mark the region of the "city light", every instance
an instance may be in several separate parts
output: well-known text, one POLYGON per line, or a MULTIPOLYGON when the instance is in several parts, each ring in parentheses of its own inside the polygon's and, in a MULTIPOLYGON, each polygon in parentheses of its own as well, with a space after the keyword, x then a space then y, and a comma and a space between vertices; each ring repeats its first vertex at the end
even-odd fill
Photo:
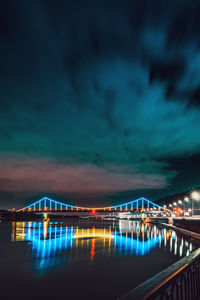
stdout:
MULTIPOLYGON (((147 212, 147 211, 156 213, 156 211, 166 212, 166 210, 173 211, 178 216, 183 215, 187 215, 184 213, 188 213, 189 204, 185 205, 187 201, 189 203, 190 198, 186 197, 182 200, 180 199, 169 204, 161 206, 143 197, 118 205, 106 207, 99 207, 97 208, 73 206, 65 203, 62 203, 47 197, 44 197, 39 200, 23 208, 16 210, 19 211, 32 211, 36 212, 38 211, 43 212, 44 221, 49 221, 46 211, 50 212, 51 211, 75 210, 80 211, 84 210, 95 217, 95 216, 99 210, 110 211, 123 211, 121 212, 128 211, 140 211, 147 212)), ((197 191, 193 191, 190 195, 191 199, 191 205, 192 217, 194 214, 194 201, 200 200, 200 193, 197 191)), ((195 210, 195 211, 197 215, 197 210, 195 210)), ((125 217, 128 218, 130 217, 125 217)))
POLYGON ((192 206, 192 216, 194 216, 194 201, 199 201, 200 197, 200 193, 197 191, 193 191, 191 192, 192 206))
POLYGON ((191 196, 192 199, 196 201, 198 201, 200 198, 200 193, 197 191, 192 191, 191 196))

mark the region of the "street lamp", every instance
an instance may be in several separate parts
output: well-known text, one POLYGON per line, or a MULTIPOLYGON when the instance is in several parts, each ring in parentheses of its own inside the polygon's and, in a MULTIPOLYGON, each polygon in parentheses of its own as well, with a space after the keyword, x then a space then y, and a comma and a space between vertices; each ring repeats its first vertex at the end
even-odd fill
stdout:
POLYGON ((173 202, 173 212, 174 210, 174 206, 177 206, 177 203, 175 202, 173 202))
POLYGON ((194 201, 198 201, 200 199, 200 195, 198 191, 192 191, 191 195, 192 201, 192 217, 194 214, 194 201))
POLYGON ((179 203, 181 208, 179 210, 180 213, 182 213, 182 207, 181 207, 183 202, 181 201, 183 200, 178 200, 178 205, 179 203))
POLYGON ((184 212, 186 207, 186 202, 189 202, 189 198, 187 197, 185 197, 184 200, 184 212))
POLYGON ((182 200, 178 200, 178 205, 179 203, 181 207, 182 204, 182 200))

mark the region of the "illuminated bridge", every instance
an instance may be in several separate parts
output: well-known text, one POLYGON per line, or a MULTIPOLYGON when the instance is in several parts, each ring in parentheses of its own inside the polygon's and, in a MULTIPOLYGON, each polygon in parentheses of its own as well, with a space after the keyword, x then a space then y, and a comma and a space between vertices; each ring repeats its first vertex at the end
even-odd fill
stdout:
POLYGON ((120 211, 128 212, 135 211, 148 211, 157 210, 166 211, 166 209, 159 205, 143 197, 141 197, 135 200, 121 204, 113 206, 103 207, 86 207, 78 206, 62 203, 60 202, 47 197, 44 197, 39 200, 29 205, 17 210, 19 213, 20 211, 27 212, 36 212, 53 211, 51 212, 60 211, 58 212, 67 211, 94 211, 92 210, 99 211, 105 211, 109 212, 120 211))

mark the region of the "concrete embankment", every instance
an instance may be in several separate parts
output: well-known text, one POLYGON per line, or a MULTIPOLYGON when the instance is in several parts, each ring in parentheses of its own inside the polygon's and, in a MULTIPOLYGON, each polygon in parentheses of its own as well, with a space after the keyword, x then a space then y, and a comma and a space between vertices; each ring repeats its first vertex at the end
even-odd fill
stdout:
MULTIPOLYGON (((195 219, 189 218, 191 219, 184 218, 180 218, 182 219, 175 218, 177 219, 173 219, 173 225, 179 227, 193 232, 198 233, 200 234, 200 219, 194 218, 195 219)), ((164 222, 167 223, 169 222, 164 222)))
MULTIPOLYGON (((191 238, 195 239, 200 240, 200 234, 184 229, 170 224, 164 223, 159 223, 159 225, 165 227, 169 229, 171 229, 175 231, 179 232, 191 238)), ((155 224, 157 224, 156 222, 155 224)))

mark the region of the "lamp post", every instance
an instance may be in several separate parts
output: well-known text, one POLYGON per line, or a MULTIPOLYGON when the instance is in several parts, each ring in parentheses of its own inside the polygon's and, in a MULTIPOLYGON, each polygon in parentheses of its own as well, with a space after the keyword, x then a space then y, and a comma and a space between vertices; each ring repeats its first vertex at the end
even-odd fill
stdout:
POLYGON ((191 195, 192 203, 192 216, 194 216, 194 201, 198 201, 200 199, 200 195, 198 191, 192 191, 191 195))
POLYGON ((182 213, 182 202, 183 204, 182 200, 178 200, 178 205, 179 203, 181 208, 179 209, 179 213, 182 213))
POLYGON ((186 202, 190 201, 189 200, 188 196, 187 198, 186 196, 184 199, 184 211, 185 213, 186 203, 186 202))
POLYGON ((171 211, 172 213, 172 204, 169 204, 169 208, 171 211))
POLYGON ((182 205, 182 200, 178 200, 178 204, 182 205))
POLYGON ((176 202, 173 202, 173 211, 175 214, 176 216, 176 211, 174 211, 174 205, 176 208, 177 204, 176 202))

